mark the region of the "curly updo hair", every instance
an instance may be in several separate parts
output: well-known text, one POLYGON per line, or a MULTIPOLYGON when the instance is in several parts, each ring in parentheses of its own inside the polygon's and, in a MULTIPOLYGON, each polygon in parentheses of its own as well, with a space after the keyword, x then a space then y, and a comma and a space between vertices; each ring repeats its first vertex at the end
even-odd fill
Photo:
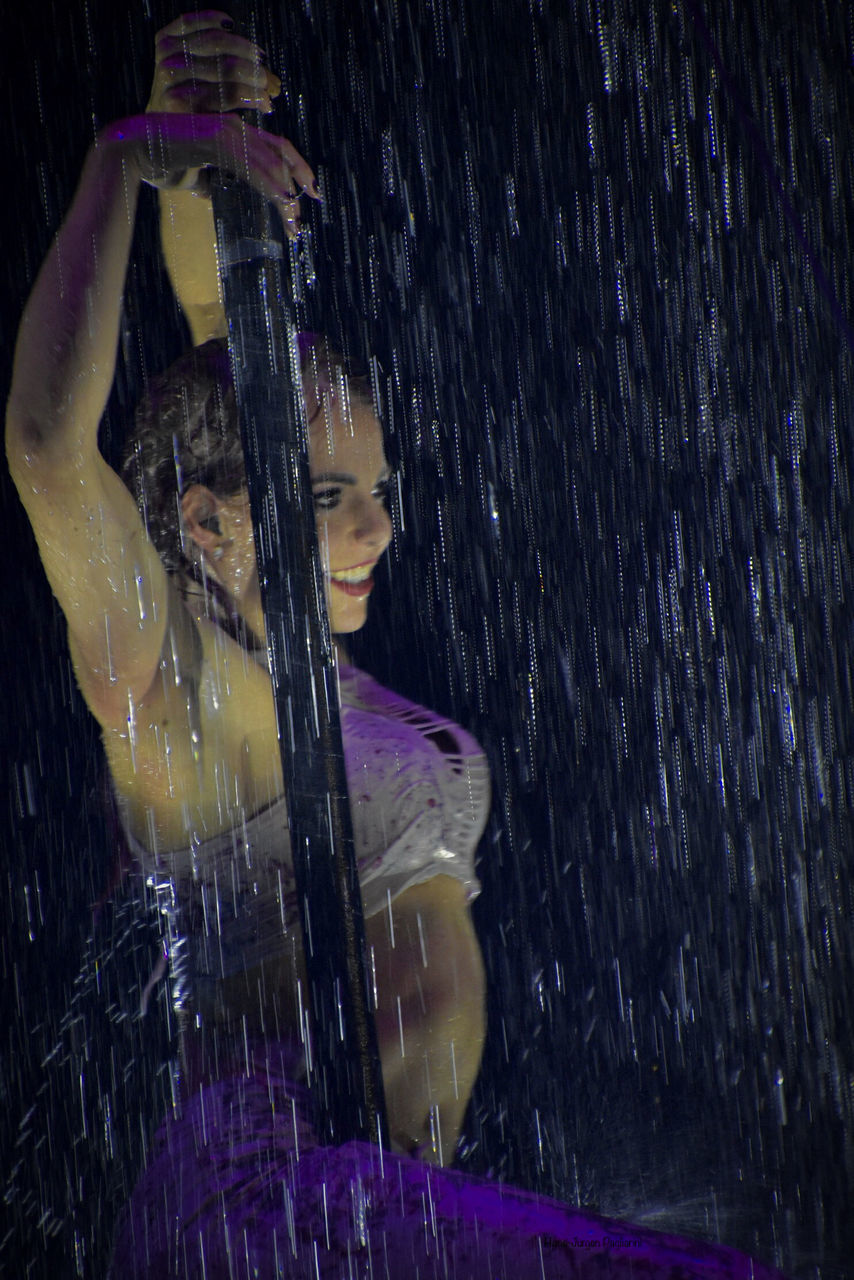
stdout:
MULTIPOLYGON (((184 534, 180 500, 191 485, 200 484, 222 499, 234 496, 247 486, 235 393, 226 340, 213 339, 185 353, 164 372, 151 380, 135 414, 134 427, 125 446, 120 475, 136 499, 149 535, 169 573, 191 570, 184 534)), ((370 383, 363 375, 347 371, 343 358, 319 334, 298 334, 300 364, 305 386, 315 388, 306 406, 309 424, 320 414, 324 402, 351 399, 374 408, 370 383)))

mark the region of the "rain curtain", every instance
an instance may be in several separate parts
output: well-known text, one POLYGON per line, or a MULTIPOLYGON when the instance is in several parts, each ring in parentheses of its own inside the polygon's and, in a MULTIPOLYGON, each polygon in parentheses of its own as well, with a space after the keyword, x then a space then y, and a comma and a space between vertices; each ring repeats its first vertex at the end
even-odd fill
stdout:
MULTIPOLYGON (((305 236, 313 308, 338 332, 345 354, 373 362, 393 464, 396 541, 355 659, 401 693, 456 716, 489 750, 496 804, 479 860, 484 890, 475 912, 489 976, 489 1041, 460 1156, 461 1165, 631 1220, 735 1243, 801 1276, 844 1276, 852 1244, 852 877, 851 385, 852 27, 844 5, 586 2, 332 3, 264 7, 258 31, 286 86, 275 123, 313 163, 326 198, 305 236)), ((154 934, 119 898, 100 913, 89 951, 83 949, 111 861, 98 796, 97 736, 75 689, 62 632, 11 489, 7 488, 3 648, 4 860, 2 1146, 14 1185, 4 1205, 3 1249, 39 1274, 92 1274, 108 1220, 127 1194, 170 1092, 168 1028, 158 1016, 135 1022, 129 1012, 150 971, 154 934)), ((14 71, 4 86, 10 189, 5 196, 5 352, 36 268, 71 194, 92 127, 146 101, 153 30, 148 10, 79 2, 8 19, 14 71)), ((165 366, 181 347, 180 322, 159 268, 152 208, 131 266, 120 370, 103 437, 112 458, 146 374, 165 366)))

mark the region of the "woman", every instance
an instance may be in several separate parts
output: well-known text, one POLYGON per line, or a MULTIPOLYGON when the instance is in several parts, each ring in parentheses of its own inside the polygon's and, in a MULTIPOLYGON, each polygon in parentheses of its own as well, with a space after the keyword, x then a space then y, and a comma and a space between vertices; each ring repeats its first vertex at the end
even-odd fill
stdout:
MULTIPOLYGON (((171 870, 184 887, 197 875, 192 903, 209 1017, 260 1028, 294 1007, 298 973, 294 902, 287 850, 266 848, 267 833, 252 840, 239 875, 231 835, 277 800, 283 791, 269 673, 217 620, 214 601, 263 645, 264 624, 233 397, 221 351, 184 363, 170 381, 157 386, 144 413, 130 468, 147 472, 146 501, 154 513, 175 511, 175 445, 181 474, 180 531, 161 519, 158 535, 176 573, 169 575, 143 527, 136 505, 97 452, 97 426, 112 377, 120 298, 139 179, 158 180, 151 150, 165 166, 212 160, 222 151, 233 162, 244 138, 250 146, 249 177, 289 209, 290 173, 302 164, 287 147, 243 128, 233 117, 150 116, 108 128, 93 147, 75 202, 43 269, 22 323, 6 431, 10 464, 37 536, 47 574, 66 615, 77 680, 101 728, 110 771, 132 843, 146 871, 171 870), (222 946, 236 948, 235 929, 203 930, 198 917, 203 891, 212 895, 215 872, 238 884, 231 906, 238 938, 245 934, 250 874, 262 921, 251 936, 252 954, 222 956, 222 946), (216 596, 197 583, 215 583, 216 596)), ((481 785, 463 865, 456 871, 432 849, 377 846, 379 832, 397 827, 397 846, 407 843, 400 823, 425 825, 412 795, 403 811, 353 815, 366 862, 384 861, 367 930, 377 976, 377 1021, 393 1142, 437 1160, 451 1156, 479 1061, 483 1030, 483 969, 466 904, 475 883, 470 859, 485 815, 481 785), (390 915, 383 908, 388 886, 398 887, 390 915)), ((392 536, 384 499, 388 475, 379 425, 366 391, 353 387, 347 400, 331 391, 334 373, 313 350, 311 463, 332 630, 342 635, 364 624, 373 568, 392 536)), ((404 703, 380 709, 378 691, 346 667, 343 694, 354 703, 354 732, 369 735, 383 715, 443 760, 424 733, 444 731, 443 724, 403 725, 404 703)), ((392 781, 371 771, 363 749, 354 764, 386 798, 392 781)), ((418 761, 417 791, 433 786, 418 761)), ((466 739, 462 754, 481 758, 466 739)))
MULTIPOLYGON (((125 473, 142 484, 148 529, 130 492, 97 451, 97 431, 113 376, 121 297, 139 187, 213 164, 247 178, 295 223, 294 191, 312 188, 312 173, 289 144, 246 127, 232 116, 150 113, 105 128, 89 152, 76 196, 39 276, 22 319, 7 417, 7 453, 52 586, 65 614, 76 677, 102 732, 114 787, 131 844, 150 881, 168 885, 181 901, 195 954, 204 1056, 156 1139, 116 1243, 115 1276, 409 1276, 583 1275, 587 1256, 597 1269, 604 1249, 636 1268, 626 1229, 429 1166, 450 1159, 479 1062, 484 1031, 482 962, 466 904, 476 888, 472 860, 488 800, 482 753, 462 730, 383 690, 339 655, 343 727, 391 1137, 396 1148, 422 1157, 389 1156, 357 1142, 335 1150, 318 1146, 305 1116, 302 1080, 309 1016, 301 1008, 299 944, 281 809, 282 781, 269 678, 263 659, 264 623, 231 387, 222 345, 210 340, 152 387, 138 419, 125 473)), ((315 501, 332 629, 342 637, 364 624, 373 571, 392 535, 383 500, 388 470, 370 397, 357 381, 340 376, 323 344, 308 342, 303 376, 315 501)), ((200 33, 193 57, 206 58, 239 39, 204 16, 180 20, 161 37, 161 66, 168 71, 169 41, 200 33)), ((688 1264, 683 1250, 664 1245, 664 1262, 688 1264)), ((723 1274, 746 1274, 733 1254, 723 1274)))
MULTIPOLYGON (((130 494, 97 451, 97 430, 113 375, 121 297, 139 183, 162 181, 175 171, 215 163, 244 175, 292 216, 294 177, 307 187, 313 175, 288 144, 244 127, 234 117, 149 114, 104 129, 89 154, 72 208, 48 256, 22 319, 7 417, 7 449, 11 470, 33 526, 48 577, 66 616, 76 677, 100 726, 114 786, 133 847, 148 874, 172 872, 186 896, 197 948, 202 1014, 219 1029, 217 1054, 229 1053, 229 1029, 285 1027, 296 1009, 300 951, 288 852, 262 829, 283 789, 269 676, 249 637, 264 641, 264 623, 234 405, 225 355, 214 343, 154 387, 142 414, 127 470, 148 475, 145 499, 160 516, 155 531, 174 573, 168 572, 130 494), (200 915, 216 894, 216 875, 226 878, 217 907, 234 925, 206 929, 200 915), (175 440, 179 444, 180 530, 162 514, 175 510, 175 440), (249 847, 237 855, 234 833, 242 831, 249 847)), ((483 784, 462 823, 471 827, 458 867, 429 821, 430 850, 422 831, 440 774, 453 781, 467 755, 482 774, 481 753, 461 732, 387 695, 360 673, 341 666, 342 691, 357 746, 349 755, 364 795, 368 781, 377 796, 354 805, 354 821, 375 885, 366 928, 377 990, 376 1018, 393 1143, 440 1162, 451 1157, 477 1069, 483 1037, 483 969, 466 904, 475 883, 471 861, 487 803, 483 784), (364 745, 383 723, 399 753, 419 740, 436 761, 412 760, 403 808, 389 810, 388 799, 401 782, 375 766, 364 745)), ((308 352, 306 398, 311 407, 311 465, 331 627, 341 636, 364 625, 374 566, 392 537, 384 499, 388 475, 379 426, 367 390, 352 383, 346 396, 332 388, 336 374, 321 346, 308 352)))
MULTIPOLYGON (((451 1159, 481 1056, 484 1031, 484 984, 481 957, 468 914, 468 901, 477 890, 472 857, 486 814, 488 784, 481 750, 462 731, 373 688, 373 724, 365 719, 368 682, 348 670, 342 686, 344 742, 351 744, 349 776, 369 953, 378 975, 376 1019, 393 1146, 443 1163, 451 1159), (388 759, 409 760, 382 786, 376 776, 368 787, 374 739, 384 737, 388 759), (348 703, 362 699, 361 716, 348 703), (387 736, 397 722, 395 745, 387 736)), ((369 387, 350 379, 346 431, 329 385, 329 360, 316 350, 304 353, 321 385, 305 386, 320 541, 328 568, 327 597, 331 628, 338 638, 363 626, 371 586, 370 569, 387 544, 391 530, 382 500, 388 474, 369 387), (323 485, 323 474, 359 474, 360 485, 323 485), (333 411, 321 415, 321 401, 333 411)), ((264 65, 260 49, 234 31, 228 14, 208 11, 180 17, 157 35, 155 72, 149 110, 186 112, 248 107, 269 110, 282 85, 264 65)), ((225 333, 210 202, 186 190, 196 175, 184 174, 180 190, 161 189, 161 228, 167 266, 197 347, 225 333)), ((256 635, 261 635, 262 617, 244 483, 240 477, 242 550, 229 548, 227 528, 204 548, 204 555, 222 555, 214 571, 256 635), (229 578, 235 553, 247 588, 229 578)), ((201 525, 194 511, 216 518, 214 496, 187 483, 190 474, 183 462, 185 489, 183 507, 185 526, 198 548, 201 525)), ((255 757, 265 763, 276 758, 275 730, 266 679, 260 685, 266 736, 255 757)), ((278 775, 254 794, 252 812, 265 807, 283 788, 278 775)), ((311 171, 294 156, 294 180, 316 197, 311 171)), ((272 984, 279 991, 293 991, 293 970, 272 984)), ((299 213, 289 208, 293 231, 299 213)), ((245 1013, 245 998, 234 1005, 245 1013)))
MULTIPOLYGON (((154 741, 140 742, 140 712, 132 743, 124 727, 107 731, 104 739, 132 848, 144 870, 175 883, 195 947, 194 968, 204 1019, 224 1029, 233 1023, 260 1035, 266 1026, 296 1022, 296 984, 302 972, 295 886, 287 842, 280 761, 263 638, 264 624, 233 391, 225 347, 212 339, 156 380, 142 406, 125 470, 145 503, 149 535, 173 573, 168 583, 180 595, 167 641, 176 676, 166 683, 170 704, 154 722, 154 741), (187 796, 197 793, 199 773, 208 776, 187 833, 187 796), (175 496, 176 461, 183 482, 179 517, 175 496), (172 726, 168 762, 163 751, 164 719, 172 726)), ((481 750, 462 730, 396 697, 347 664, 340 638, 364 625, 375 566, 390 540, 391 528, 384 501, 388 470, 368 387, 349 378, 345 403, 339 399, 323 344, 301 335, 307 366, 318 385, 306 387, 313 487, 331 626, 338 642, 342 721, 371 960, 376 979, 377 1019, 393 1144, 435 1161, 450 1158, 479 1059, 483 1030, 483 972, 465 901, 476 888, 472 858, 489 797, 481 750)))

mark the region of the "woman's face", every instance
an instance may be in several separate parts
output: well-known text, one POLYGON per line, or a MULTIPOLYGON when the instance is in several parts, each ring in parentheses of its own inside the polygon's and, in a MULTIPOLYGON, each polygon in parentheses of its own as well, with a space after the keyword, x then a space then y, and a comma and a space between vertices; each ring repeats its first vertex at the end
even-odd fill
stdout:
POLYGON ((327 604, 331 630, 339 635, 360 629, 366 620, 368 601, 373 585, 372 569, 391 541, 392 527, 386 504, 390 470, 384 453, 381 427, 371 407, 354 398, 343 409, 337 401, 327 402, 310 427, 309 458, 320 554, 325 573, 327 604))
MULTIPOLYGON (((309 428, 309 457, 319 548, 325 575, 327 607, 332 633, 343 634, 360 629, 366 620, 368 601, 373 585, 372 570, 391 540, 392 526, 385 502, 390 470, 384 454, 381 427, 371 407, 354 398, 343 409, 335 398, 327 397, 309 428)), ((223 500, 197 485, 189 488, 182 501, 186 527, 207 558, 208 570, 227 591, 256 633, 263 634, 263 615, 248 494, 246 490, 223 500), (217 523, 213 530, 208 522, 215 514, 217 523)))

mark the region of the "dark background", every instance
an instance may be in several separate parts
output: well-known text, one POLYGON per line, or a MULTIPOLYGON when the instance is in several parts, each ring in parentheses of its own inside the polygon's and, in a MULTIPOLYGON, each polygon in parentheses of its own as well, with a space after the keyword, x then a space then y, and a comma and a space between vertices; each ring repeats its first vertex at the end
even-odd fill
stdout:
MULTIPOLYGON (((327 199, 306 240, 318 272, 309 302, 317 324, 359 359, 378 358, 391 453, 401 473, 397 539, 356 658, 398 691, 453 715, 480 737, 493 763, 494 813, 481 852, 482 896, 475 910, 490 976, 490 1038, 462 1153, 463 1166, 637 1221, 739 1244, 804 1277, 850 1275, 852 1136, 852 879, 851 372, 852 64, 854 25, 849 6, 813 1, 752 6, 479 0, 322 3, 259 7, 256 32, 286 84, 275 122, 314 164, 327 199)), ((4 799, 0 1128, 7 1190, 1 1254, 11 1275, 102 1275, 111 1226, 169 1094, 165 1000, 143 1023, 133 1017, 157 936, 120 896, 92 919, 112 866, 114 841, 103 815, 98 735, 73 685, 63 629, 5 472, 0 725, 4 799)), ((11 74, 3 83, 2 387, 6 391, 19 312, 98 125, 145 104, 155 31, 173 12, 74 0, 3 14, 11 74)), ((153 197, 144 203, 130 276, 120 366, 103 442, 113 457, 145 377, 178 354, 185 338, 157 260, 153 197)))

